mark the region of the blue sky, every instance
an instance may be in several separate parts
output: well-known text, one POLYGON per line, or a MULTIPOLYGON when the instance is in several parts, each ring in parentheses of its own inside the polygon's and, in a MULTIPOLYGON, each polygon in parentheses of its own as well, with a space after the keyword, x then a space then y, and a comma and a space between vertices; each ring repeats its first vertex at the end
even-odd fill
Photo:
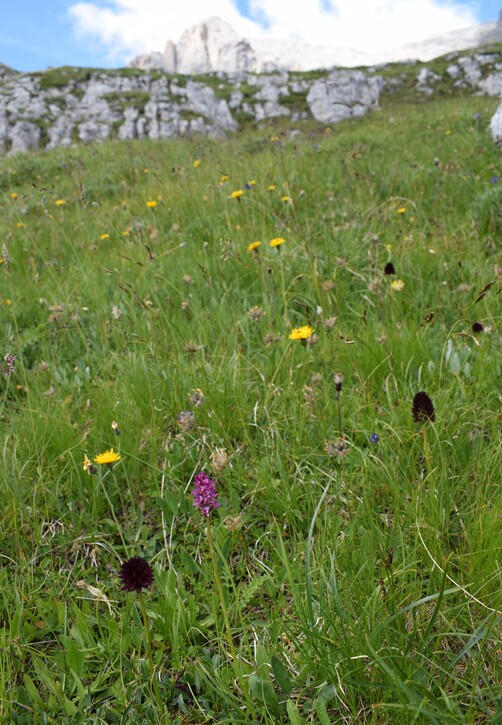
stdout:
POLYGON ((390 48, 437 34, 479 23, 496 20, 502 5, 502 0, 457 1, 453 0, 388 0, 380 3, 373 0, 183 0, 182 4, 167 0, 29 0, 3 3, 0 30, 0 62, 22 71, 41 70, 49 66, 71 65, 95 67, 118 67, 139 53, 154 50, 162 51, 167 39, 177 40, 184 29, 209 16, 217 15, 229 21, 238 32, 251 37, 297 38, 313 44, 355 47, 360 50, 371 49, 370 45, 390 48))

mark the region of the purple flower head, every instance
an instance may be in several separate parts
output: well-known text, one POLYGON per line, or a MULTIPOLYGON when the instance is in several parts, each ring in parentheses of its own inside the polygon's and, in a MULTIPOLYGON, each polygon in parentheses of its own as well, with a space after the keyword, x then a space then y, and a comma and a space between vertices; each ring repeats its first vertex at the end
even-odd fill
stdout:
POLYGON ((435 410, 431 399, 425 391, 419 391, 414 397, 412 407, 412 414, 413 418, 416 423, 431 421, 435 421, 435 410))
POLYGON ((499 181, 499 176, 494 176, 490 178, 489 183, 493 185, 497 184, 499 181))
POLYGON ((195 427, 196 421, 195 416, 193 412, 184 410, 179 412, 177 418, 178 424, 183 432, 186 432, 195 427))
POLYGON ((373 433, 369 438, 370 442, 374 443, 378 443, 380 439, 379 440, 379 436, 377 433, 373 433))
POLYGON ((474 114, 474 119, 477 121, 481 120, 482 114, 481 112, 477 112, 475 113, 474 114))
POLYGON ((16 356, 11 354, 7 354, 4 358, 2 369, 4 375, 10 375, 14 373, 16 360, 16 356))
POLYGON ((136 556, 129 559, 121 565, 119 576, 123 584, 122 591, 135 591, 140 593, 143 588, 147 589, 153 584, 153 571, 150 565, 144 558, 136 556))
POLYGON ((211 511, 219 507, 218 495, 215 482, 206 474, 201 471, 194 479, 194 486, 192 491, 194 502, 194 507, 199 509, 202 515, 209 517, 211 511))

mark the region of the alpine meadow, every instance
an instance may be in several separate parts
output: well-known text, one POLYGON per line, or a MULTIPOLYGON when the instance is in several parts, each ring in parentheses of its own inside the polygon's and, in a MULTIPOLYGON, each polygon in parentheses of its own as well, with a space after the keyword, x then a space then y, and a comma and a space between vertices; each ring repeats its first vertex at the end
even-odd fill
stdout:
POLYGON ((494 725, 502 722, 500 639, 501 595, 501 309, 502 153, 490 137, 489 124, 499 99, 443 88, 419 101, 404 94, 384 94, 379 111, 335 124, 280 119, 245 125, 222 141, 188 134, 175 140, 112 141, 0 157, 0 312, 2 324, 1 372, 0 722, 18 725, 188 723, 494 725))

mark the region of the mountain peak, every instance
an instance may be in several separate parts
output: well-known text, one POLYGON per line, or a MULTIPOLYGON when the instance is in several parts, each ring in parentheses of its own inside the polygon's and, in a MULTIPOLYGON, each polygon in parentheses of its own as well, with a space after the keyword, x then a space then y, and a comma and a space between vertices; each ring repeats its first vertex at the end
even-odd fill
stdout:
POLYGON ((413 60, 427 61, 449 52, 467 49, 502 40, 502 23, 492 22, 432 37, 425 40, 392 49, 367 53, 350 48, 310 45, 301 41, 243 37, 225 20, 217 16, 211 16, 184 30, 177 43, 168 40, 161 60, 159 52, 138 57, 129 64, 134 67, 159 67, 159 63, 163 63, 165 71, 190 75, 222 71, 229 73, 246 71, 260 73, 281 70, 304 71, 325 68, 379 65, 383 63, 413 60))

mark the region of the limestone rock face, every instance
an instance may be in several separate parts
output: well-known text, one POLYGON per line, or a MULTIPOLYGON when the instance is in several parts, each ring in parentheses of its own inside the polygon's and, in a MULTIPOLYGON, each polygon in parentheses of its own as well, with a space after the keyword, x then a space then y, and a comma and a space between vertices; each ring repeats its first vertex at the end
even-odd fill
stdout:
POLYGON ((335 70, 331 72, 327 78, 313 83, 307 95, 307 102, 313 117, 317 120, 326 123, 336 122, 351 117, 364 115, 370 109, 377 108, 380 94, 383 86, 383 78, 376 76, 370 77, 362 71, 335 70))
POLYGON ((37 148, 40 142, 41 132, 40 128, 34 124, 27 121, 17 121, 9 130, 8 136, 10 137, 11 143, 11 153, 14 154, 21 152, 25 152, 37 148))
MULTIPOLYGON (((249 42, 238 34, 229 23, 219 18, 213 17, 189 28, 183 32, 175 48, 175 69, 177 73, 192 74, 203 74, 215 71, 235 72, 240 71, 258 71, 256 56, 249 42)), ((165 51, 166 63, 172 60, 168 57, 173 46, 168 46, 165 51)))
POLYGON ((172 40, 168 40, 164 49, 163 56, 164 66, 166 71, 170 73, 175 73, 177 64, 177 55, 176 46, 172 40))
POLYGON ((129 67, 147 70, 168 70, 166 60, 163 53, 158 52, 152 52, 147 54, 143 54, 136 57, 129 63, 129 67))
POLYGON ((494 142, 498 144, 502 144, 502 102, 497 109, 494 115, 491 120, 490 125, 490 129, 492 138, 494 142))
POLYGON ((487 45, 502 42, 502 9, 499 13, 498 21, 494 27, 483 34, 480 41, 480 45, 487 45))

